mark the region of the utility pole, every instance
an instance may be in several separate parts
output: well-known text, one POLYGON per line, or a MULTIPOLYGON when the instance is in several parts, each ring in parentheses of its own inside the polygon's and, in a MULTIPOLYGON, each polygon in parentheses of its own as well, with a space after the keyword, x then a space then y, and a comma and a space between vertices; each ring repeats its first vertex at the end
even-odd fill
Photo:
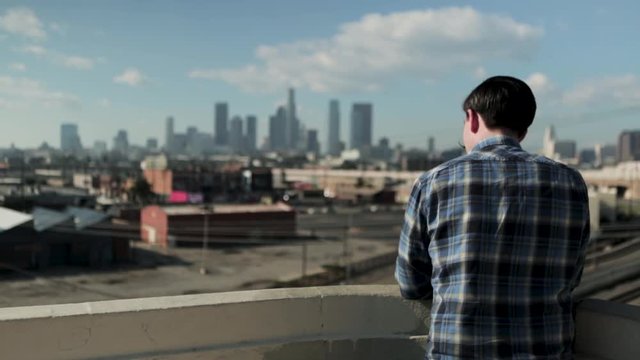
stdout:
POLYGON ((306 276, 307 272, 307 240, 306 242, 303 238, 302 245, 302 275, 303 281, 306 276))
POLYGON ((25 158, 24 153, 21 153, 20 160, 21 167, 19 168, 21 169, 20 176, 21 177, 20 184, 20 189, 21 199, 22 211, 26 213, 27 211, 26 207, 25 192, 25 158))
POLYGON ((348 241, 353 221, 353 214, 349 212, 348 217, 346 230, 343 239, 343 259, 344 263, 345 279, 343 283, 348 284, 350 277, 350 267, 348 241))
POLYGON ((210 208, 205 204, 203 214, 204 217, 203 222, 203 242, 202 249, 201 260, 200 275, 207 275, 206 262, 206 253, 208 249, 208 217, 210 213, 210 208))

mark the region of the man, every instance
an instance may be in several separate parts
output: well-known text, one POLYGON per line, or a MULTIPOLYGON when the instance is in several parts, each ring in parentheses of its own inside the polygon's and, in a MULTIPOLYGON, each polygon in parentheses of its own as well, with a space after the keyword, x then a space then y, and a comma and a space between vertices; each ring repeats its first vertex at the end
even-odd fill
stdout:
POLYGON ((574 328, 572 313, 572 291, 580 281, 590 229, 587 188, 579 173, 566 166, 523 150, 520 145, 534 119, 536 108, 534 95, 525 83, 513 77, 497 76, 486 80, 471 92, 462 105, 465 115, 463 138, 467 154, 445 163, 425 173, 415 181, 406 211, 400 242, 395 274, 403 296, 409 299, 432 299, 431 320, 427 353, 429 359, 503 358, 514 359, 571 359, 574 328))

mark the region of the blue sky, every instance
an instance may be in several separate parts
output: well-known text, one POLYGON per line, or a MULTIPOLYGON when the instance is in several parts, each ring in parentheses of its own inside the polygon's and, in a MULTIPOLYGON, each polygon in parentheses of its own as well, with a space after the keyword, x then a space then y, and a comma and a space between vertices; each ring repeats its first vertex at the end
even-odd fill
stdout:
POLYGON ((44 141, 59 146, 59 125, 64 122, 78 123, 83 143, 89 146, 97 139, 111 141, 118 129, 128 129, 131 141, 142 144, 147 137, 163 138, 164 118, 174 115, 179 132, 191 124, 206 132, 213 132, 213 102, 229 101, 231 115, 258 115, 260 139, 267 135, 268 116, 285 100, 287 86, 295 86, 300 117, 307 127, 319 129, 321 142, 325 143, 329 98, 341 100, 342 139, 347 141, 350 104, 358 100, 374 103, 374 139, 387 135, 395 143, 424 147, 429 136, 435 136, 438 148, 453 146, 459 138, 463 116, 459 106, 465 95, 485 77, 497 74, 511 74, 529 82, 538 98, 538 116, 524 145, 531 149, 538 148, 546 125, 555 124, 559 138, 575 138, 581 147, 615 141, 620 130, 639 127, 640 107, 640 44, 635 37, 640 31, 637 16, 640 6, 636 1, 543 1, 529 2, 501 1, 295 1, 291 0, 181 1, 57 1, 2 1, 0 13, 0 146, 35 146, 44 141))

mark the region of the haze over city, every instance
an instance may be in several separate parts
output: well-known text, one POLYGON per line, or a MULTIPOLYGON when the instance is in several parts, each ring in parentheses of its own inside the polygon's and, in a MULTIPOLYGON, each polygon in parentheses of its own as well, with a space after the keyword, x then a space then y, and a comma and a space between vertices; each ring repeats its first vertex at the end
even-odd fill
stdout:
POLYGON ((503 1, 469 2, 424 1, 303 3, 295 1, 192 2, 187 5, 177 1, 110 2, 44 1, 5 1, 0 8, 0 112, 3 127, 0 137, 0 146, 36 147, 44 141, 59 147, 59 128, 62 123, 76 123, 84 143, 90 146, 96 139, 110 142, 120 128, 128 131, 131 143, 142 144, 151 136, 163 140, 165 119, 172 115, 180 132, 193 125, 203 132, 213 133, 214 102, 228 102, 229 116, 254 114, 257 118, 258 146, 268 134, 268 121, 278 105, 286 104, 288 87, 296 88, 297 115, 307 128, 315 128, 325 151, 330 98, 341 101, 342 139, 348 139, 350 104, 363 101, 373 104, 373 142, 384 136, 410 147, 426 147, 428 136, 435 136, 439 147, 455 146, 462 124, 461 100, 481 79, 494 74, 511 74, 525 79, 535 91, 540 111, 524 147, 539 149, 545 127, 554 124, 560 136, 576 140, 580 147, 601 143, 614 143, 621 130, 634 128, 640 109, 640 83, 635 62, 640 46, 631 36, 640 30, 635 18, 639 5, 633 1, 608 2, 606 7, 596 1, 561 3, 546 1, 524 4, 503 1))

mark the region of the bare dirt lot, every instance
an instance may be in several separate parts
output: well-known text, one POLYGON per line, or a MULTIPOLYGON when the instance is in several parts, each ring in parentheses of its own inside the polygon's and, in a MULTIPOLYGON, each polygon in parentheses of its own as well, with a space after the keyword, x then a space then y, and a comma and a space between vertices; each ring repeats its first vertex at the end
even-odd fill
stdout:
MULTIPOLYGON (((184 248, 162 249, 138 243, 133 248, 135 264, 104 270, 92 270, 84 268, 56 268, 43 272, 4 272, 0 277, 0 306, 4 307, 145 297, 229 291, 272 287, 276 282, 294 279, 302 274, 302 259, 303 247, 301 243, 271 246, 211 249, 204 252, 199 248, 184 248), (205 272, 201 273, 203 261, 205 272)), ((342 241, 316 240, 307 242, 307 258, 306 273, 322 272, 325 265, 339 265, 344 263, 344 245, 342 241)), ((395 251, 395 244, 391 242, 361 239, 350 239, 348 245, 349 261, 356 261, 395 251)), ((353 279, 352 283, 373 283, 392 279, 388 269, 376 276, 361 276, 353 279)))

